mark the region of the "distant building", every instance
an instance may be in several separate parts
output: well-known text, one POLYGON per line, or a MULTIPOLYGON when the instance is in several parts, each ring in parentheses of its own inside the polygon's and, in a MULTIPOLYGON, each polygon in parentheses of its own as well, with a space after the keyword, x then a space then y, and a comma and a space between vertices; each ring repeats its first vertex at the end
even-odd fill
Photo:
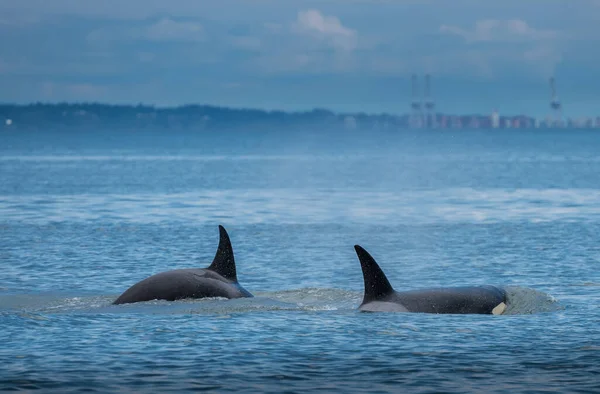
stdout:
POLYGON ((469 127, 474 128, 479 128, 480 124, 479 125, 479 120, 476 116, 472 116, 470 120, 469 127))
POLYGON ((494 128, 499 128, 500 126, 500 119, 499 114, 497 110, 495 110, 492 112, 491 119, 491 127, 494 128))
POLYGON ((447 126, 448 120, 446 115, 442 115, 440 119, 440 124, 439 124, 441 128, 446 128, 447 126))
POLYGON ((462 122, 460 118, 461 117, 456 116, 452 116, 451 119, 451 127, 454 128, 462 128, 462 122))

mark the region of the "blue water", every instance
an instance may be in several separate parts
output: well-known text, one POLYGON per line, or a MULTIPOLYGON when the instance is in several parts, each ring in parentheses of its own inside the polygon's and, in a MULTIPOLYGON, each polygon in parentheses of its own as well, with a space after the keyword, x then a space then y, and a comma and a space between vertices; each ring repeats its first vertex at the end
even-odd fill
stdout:
POLYGON ((600 392, 600 132, 569 130, 386 132, 347 131, 263 132, 121 131, 97 130, 24 132, 16 130, 0 134, 0 388, 57 392, 96 390, 100 392, 223 391, 250 392, 537 392, 600 392), (352 245, 361 244, 377 259, 397 291, 434 286, 494 284, 508 288, 509 308, 502 316, 361 313, 356 310, 362 298, 362 273, 352 245), (256 295, 254 299, 161 301, 115 306, 110 303, 130 285, 150 275, 169 269, 206 266, 212 259, 218 240, 218 224, 225 225, 232 239, 241 285, 256 295))

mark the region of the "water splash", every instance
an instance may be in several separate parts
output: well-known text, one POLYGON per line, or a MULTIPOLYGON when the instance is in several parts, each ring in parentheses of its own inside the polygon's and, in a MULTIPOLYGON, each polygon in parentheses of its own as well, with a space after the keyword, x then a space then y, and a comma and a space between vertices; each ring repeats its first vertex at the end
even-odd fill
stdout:
POLYGON ((503 314, 504 315, 517 315, 543 313, 559 311, 565 308, 552 296, 543 292, 533 289, 524 287, 510 286, 505 288, 507 295, 507 307, 503 314))
MULTIPOLYGON (((0 311, 30 314, 55 314, 74 313, 113 314, 218 314, 249 313, 273 311, 326 311, 355 312, 362 298, 362 292, 325 288, 306 288, 273 292, 257 292, 255 297, 229 300, 222 298, 188 299, 172 302, 160 300, 120 305, 111 305, 116 297, 103 295, 67 297, 56 295, 0 295, 0 311)), ((550 312, 561 310, 561 305, 550 295, 533 289, 522 287, 507 287, 507 308, 503 315, 517 315, 550 312)))

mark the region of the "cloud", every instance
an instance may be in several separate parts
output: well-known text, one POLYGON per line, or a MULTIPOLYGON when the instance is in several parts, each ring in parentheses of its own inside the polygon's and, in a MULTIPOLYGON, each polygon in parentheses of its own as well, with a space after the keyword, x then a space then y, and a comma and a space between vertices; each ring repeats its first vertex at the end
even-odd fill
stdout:
POLYGON ((96 2, 76 0, 27 0, 9 1, 0 1, 0 14, 4 14, 9 11, 21 15, 35 15, 42 18, 67 15, 89 17, 96 17, 127 20, 140 20, 150 17, 166 10, 174 10, 170 13, 182 16, 198 15, 207 6, 195 0, 171 0, 166 5, 164 0, 105 0, 96 2))
POLYGON ((168 18, 163 18, 157 22, 136 32, 140 38, 144 38, 153 41, 200 41, 204 40, 204 30, 201 24, 194 22, 181 22, 168 18))
POLYGON ((470 43, 477 42, 503 42, 526 41, 533 41, 554 39, 558 36, 557 32, 550 30, 542 30, 536 29, 528 25, 525 21, 518 19, 502 20, 490 19, 478 20, 472 30, 467 30, 456 26, 446 25, 442 25, 439 29, 441 33, 458 36, 470 43))
POLYGON ((37 23, 39 23, 40 19, 34 16, 25 14, 26 15, 16 14, 5 14, 0 16, 0 27, 19 28, 27 27, 37 23))
POLYGON ((297 20, 292 27, 296 33, 309 36, 315 39, 324 41, 336 49, 350 51, 355 49, 357 40, 357 32, 344 26, 336 16, 325 16, 319 11, 314 9, 310 9, 305 11, 300 11, 297 16, 297 20))
POLYGON ((199 2, 195 0, 104 0, 96 3, 77 0, 0 0, 0 98, 7 100, 34 100, 43 96, 38 86, 50 80, 55 85, 46 85, 46 94, 53 94, 53 100, 104 98, 109 101, 138 100, 175 103, 196 100, 247 104, 278 101, 277 105, 313 105, 313 100, 335 103, 351 103, 376 109, 382 92, 392 91, 389 103, 396 103, 405 92, 402 85, 412 73, 432 73, 437 87, 457 80, 456 96, 482 85, 503 89, 511 82, 522 86, 539 81, 545 86, 547 75, 555 71, 558 81, 584 81, 578 89, 596 93, 594 73, 600 56, 593 43, 600 32, 597 21, 598 9, 591 6, 592 0, 572 2, 572 12, 565 16, 565 6, 560 1, 534 0, 528 1, 508 0, 501 3, 466 0, 456 3, 443 0, 225 0, 218 2, 199 2), (389 82, 382 82, 377 96, 372 88, 374 81, 393 81, 401 86, 391 88, 389 82), (272 90, 268 93, 248 87, 254 82, 272 90), (106 91, 93 90, 106 85, 106 91))
POLYGON ((324 17, 318 10, 310 9, 312 10, 303 11, 298 13, 298 23, 301 28, 312 31, 317 31, 326 35, 339 36, 353 36, 355 32, 343 26, 337 17, 324 17))
POLYGON ((556 70, 556 66, 563 61, 563 56, 561 52, 550 46, 540 46, 525 51, 523 54, 523 58, 525 62, 535 67, 543 76, 548 77, 552 76, 556 70))
POLYGON ((261 47, 261 42, 260 38, 251 36, 233 36, 229 38, 229 40, 232 46, 238 49, 249 51, 258 51, 261 47))
POLYGON ((472 29, 465 29, 457 26, 443 25, 438 29, 442 35, 457 36, 463 39, 463 46, 454 47, 453 63, 456 65, 462 62, 466 69, 482 77, 492 77, 519 69, 519 73, 530 73, 547 77, 553 73, 557 65, 563 58, 562 54, 565 40, 569 37, 554 30, 534 28, 522 19, 510 19, 506 20, 490 19, 483 19, 476 22, 472 29))
POLYGON ((344 26, 338 17, 323 14, 318 10, 310 8, 296 13, 295 20, 288 22, 265 22, 261 24, 262 30, 253 32, 257 37, 253 40, 246 36, 243 41, 233 42, 236 47, 244 47, 257 50, 254 57, 247 59, 248 68, 257 72, 261 75, 291 75, 301 73, 305 75, 315 75, 339 72, 345 73, 356 69, 356 57, 354 51, 358 45, 358 35, 356 30, 344 26))
POLYGON ((250 64, 262 72, 269 74, 292 74, 300 71, 307 72, 307 67, 317 68, 317 56, 310 56, 306 54, 284 53, 276 53, 274 54, 263 55, 251 60, 250 64))
POLYGON ((109 90, 107 86, 97 85, 98 84, 84 83, 66 84, 48 81, 41 84, 40 90, 40 94, 44 99, 53 100, 59 98, 61 99, 66 98, 80 100, 99 100, 104 99, 109 90))
POLYGON ((198 42, 205 41, 206 38, 203 26, 199 23, 194 21, 180 21, 169 18, 163 18, 150 24, 128 27, 119 26, 115 27, 104 27, 94 31, 88 35, 88 40, 94 42, 110 42, 126 40, 143 40, 153 42, 198 42))

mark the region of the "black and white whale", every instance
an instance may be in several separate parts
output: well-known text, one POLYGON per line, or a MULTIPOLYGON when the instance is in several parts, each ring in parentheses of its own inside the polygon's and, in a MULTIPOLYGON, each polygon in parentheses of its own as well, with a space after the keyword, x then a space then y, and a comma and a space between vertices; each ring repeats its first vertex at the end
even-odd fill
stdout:
POLYGON ((234 256, 230 238, 223 226, 219 226, 220 236, 219 244, 214 258, 211 264, 206 268, 177 269, 156 274, 145 279, 133 285, 116 299, 112 304, 122 304, 153 300, 166 300, 171 301, 188 298, 223 297, 230 299, 254 296, 238 283, 234 256))
POLYGON ((407 312, 445 314, 491 314, 498 315, 503 313, 507 307, 506 293, 503 289, 493 286, 454 287, 424 289, 399 292, 394 290, 383 272, 372 256, 359 245, 354 245, 355 249, 359 259, 363 273, 364 281, 364 297, 362 303, 359 307, 360 311, 381 312, 407 312))

